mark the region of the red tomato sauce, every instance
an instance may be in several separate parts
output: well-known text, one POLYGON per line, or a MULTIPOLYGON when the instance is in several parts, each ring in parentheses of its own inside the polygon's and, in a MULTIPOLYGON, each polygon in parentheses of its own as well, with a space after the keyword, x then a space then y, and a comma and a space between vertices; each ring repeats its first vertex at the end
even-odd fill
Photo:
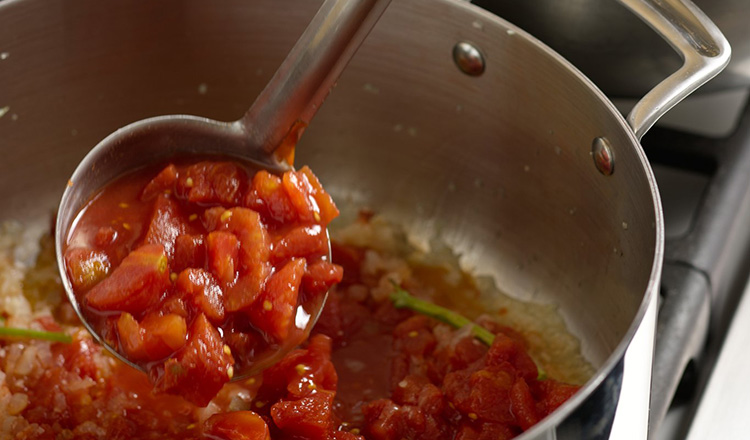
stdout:
POLYGON ((342 278, 342 267, 330 263, 326 225, 339 214, 336 206, 307 167, 278 176, 233 162, 202 161, 173 163, 143 169, 115 180, 94 197, 80 213, 68 238, 65 259, 67 273, 83 312, 98 334, 127 359, 148 371, 156 390, 180 395, 198 405, 205 406, 234 375, 250 365, 270 365, 280 347, 294 347, 303 342, 311 326, 311 315, 318 311, 328 289, 342 278))
MULTIPOLYGON (((53 344, 54 362, 41 374, 23 383, 30 402, 23 415, 45 433, 38 438, 54 438, 89 429, 112 439, 175 438, 246 440, 367 440, 434 439, 477 440, 511 439, 529 428, 567 401, 580 387, 540 377, 521 334, 487 320, 480 323, 496 336, 489 348, 470 335, 410 311, 396 309, 389 300, 374 294, 383 280, 365 270, 367 249, 334 243, 330 263, 324 227, 339 213, 308 169, 282 176, 258 173, 235 163, 199 162, 144 170, 111 184, 85 208, 69 238, 66 259, 68 274, 89 318, 113 346, 151 372, 149 377, 121 363, 103 368, 101 348, 80 332, 71 345, 53 344), (258 375, 230 383, 231 371, 279 344, 298 343, 301 332, 289 308, 304 308, 321 297, 331 287, 327 303, 308 341, 258 375), (65 410, 48 411, 62 402, 65 410)), ((439 268, 413 266, 403 288, 447 304, 460 300, 440 276, 439 268)))

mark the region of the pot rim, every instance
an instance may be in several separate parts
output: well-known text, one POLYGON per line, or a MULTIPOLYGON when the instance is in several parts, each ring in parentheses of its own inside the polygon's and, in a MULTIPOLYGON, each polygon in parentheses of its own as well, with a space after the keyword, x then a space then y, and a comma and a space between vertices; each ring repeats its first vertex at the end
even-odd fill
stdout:
POLYGON ((599 388, 615 367, 624 357, 636 333, 642 324, 653 299, 657 294, 660 282, 663 263, 665 234, 662 206, 657 184, 651 167, 636 135, 624 117, 605 94, 589 79, 572 64, 545 44, 522 29, 503 19, 475 5, 465 2, 453 0, 443 0, 487 20, 515 33, 529 42, 539 51, 571 71, 580 82, 584 83, 608 109, 610 114, 617 122, 622 130, 630 140, 631 146, 635 151, 646 177, 651 197, 655 221, 653 226, 655 243, 650 276, 641 303, 626 333, 610 355, 578 392, 557 409, 538 423, 517 437, 520 440, 537 436, 559 425, 597 389, 599 388))

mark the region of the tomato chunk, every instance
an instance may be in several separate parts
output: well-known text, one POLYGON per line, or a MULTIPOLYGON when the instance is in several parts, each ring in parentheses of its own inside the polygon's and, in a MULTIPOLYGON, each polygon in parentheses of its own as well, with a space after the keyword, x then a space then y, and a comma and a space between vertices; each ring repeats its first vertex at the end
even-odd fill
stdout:
POLYGON ((143 331, 136 319, 129 313, 122 313, 119 317, 116 324, 119 338, 120 344, 128 358, 135 360, 143 360, 147 357, 145 352, 143 336, 143 331))
POLYGON ((282 185, 290 200, 292 205, 296 211, 298 219, 305 223, 309 223, 320 222, 322 219, 320 215, 320 209, 313 195, 314 190, 306 175, 298 172, 286 172, 282 177, 282 185))
POLYGON ((213 322, 219 323, 224 319, 225 313, 223 302, 223 293, 219 285, 209 273, 201 269, 186 269, 180 273, 177 279, 176 284, 178 291, 182 293, 182 296, 196 306, 205 314, 207 318, 213 322))
POLYGON ((204 236, 201 234, 184 234, 178 236, 175 241, 174 257, 171 267, 174 272, 178 273, 187 268, 201 268, 204 266, 206 257, 206 249, 204 241, 204 236))
POLYGON ((288 232, 279 240, 275 244, 271 257, 273 262, 283 262, 292 257, 318 258, 327 255, 329 247, 327 233, 321 226, 317 225, 299 227, 295 228, 288 232))
POLYGON ((205 406, 216 394, 223 385, 230 380, 233 375, 233 367, 234 361, 231 355, 224 350, 224 345, 218 331, 210 323, 201 312, 190 327, 190 334, 187 344, 173 357, 167 360, 164 365, 164 374, 156 385, 158 390, 182 395, 185 399, 199 406, 205 406))
POLYGON ((236 311, 245 309, 255 302, 260 294, 267 279, 271 272, 271 267, 269 262, 270 252, 270 240, 267 232, 261 221, 258 213, 249 209, 239 207, 224 211, 219 216, 217 229, 230 232, 238 238, 240 245, 238 257, 239 274, 235 286, 229 286, 225 292, 225 305, 227 310, 236 311))
POLYGON ((251 190, 246 197, 245 202, 246 206, 260 213, 266 221, 281 224, 293 222, 297 217, 297 213, 289 197, 283 187, 281 178, 270 173, 262 169, 253 177, 251 190))
POLYGON ((326 261, 318 261, 308 265, 303 278, 303 286, 304 290, 308 295, 315 296, 323 294, 329 290, 333 285, 341 282, 343 275, 343 268, 339 265, 330 263, 326 261))
POLYGON ((280 342, 285 340, 289 332, 289 327, 296 309, 299 290, 306 264, 305 259, 293 259, 269 278, 263 291, 257 301, 252 304, 248 313, 254 325, 280 342))
POLYGON ((177 181, 178 194, 186 195, 187 200, 194 203, 217 203, 232 206, 238 205, 241 198, 241 192, 246 175, 240 167, 230 162, 200 162, 188 167, 186 171, 180 175, 177 181))
POLYGON ((69 278, 75 290, 87 290, 106 277, 110 270, 110 264, 108 256, 105 253, 91 249, 79 248, 72 248, 67 251, 65 255, 66 269, 69 278))
POLYGON ((328 225, 332 220, 339 216, 339 211, 332 198, 323 188, 319 180, 308 166, 303 166, 298 172, 306 177, 312 188, 312 194, 320 210, 320 217, 319 223, 324 226, 328 225))
POLYGON ((146 234, 145 243, 154 244, 161 244, 169 256, 173 255, 174 251, 175 241, 178 236, 186 232, 187 226, 180 212, 178 204, 168 196, 161 194, 157 196, 151 220, 146 234))
POLYGON ((113 272, 90 290, 86 296, 86 304, 94 309, 104 311, 122 311, 134 313, 143 310, 159 301, 161 295, 170 283, 168 269, 168 260, 163 247, 157 244, 148 244, 140 247, 131 252, 113 272))
POLYGON ((239 241, 236 236, 228 232, 220 231, 215 231, 208 234, 207 241, 208 263, 210 272, 225 286, 234 283, 236 276, 236 272, 239 249, 239 241))
POLYGON ((333 424, 333 403, 334 393, 327 391, 321 391, 312 395, 296 400, 283 400, 273 405, 271 409, 271 414, 275 424, 283 433, 291 437, 302 438, 313 440, 327 440, 333 424))
POLYGON ((187 330, 184 318, 178 315, 168 314, 163 316, 150 314, 139 324, 131 314, 123 312, 118 319, 117 326, 120 342, 127 355, 132 359, 153 361, 161 359, 173 353, 182 347, 186 343, 187 330))
POLYGON ((215 414, 210 417, 204 424, 204 431, 208 434, 216 438, 226 440, 270 440, 270 435, 268 427, 263 419, 257 414, 251 411, 234 411, 234 412, 215 414))
POLYGON ((178 177, 178 171, 174 164, 169 164, 155 177, 148 183, 141 194, 141 200, 146 201, 150 200, 161 194, 170 194, 178 177))

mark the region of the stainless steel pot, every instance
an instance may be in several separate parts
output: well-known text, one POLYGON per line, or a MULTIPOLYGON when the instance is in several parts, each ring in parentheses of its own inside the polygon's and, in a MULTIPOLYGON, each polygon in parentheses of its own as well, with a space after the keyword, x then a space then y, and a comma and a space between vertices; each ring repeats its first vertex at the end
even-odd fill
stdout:
MULTIPOLYGON (((519 26, 544 42, 574 64, 610 97, 640 97, 670 73, 676 70, 681 64, 681 58, 644 23, 616 2, 609 0, 472 0, 477 4, 519 26)), ((714 22, 730 42, 733 54, 731 63, 722 74, 701 89, 699 93, 750 86, 750 3, 746 0, 694 0, 695 4, 714 22)))
MULTIPOLYGON (((309 163, 341 204, 368 206, 405 225, 417 241, 438 235, 463 255, 463 263, 477 273, 493 275, 502 289, 517 297, 558 304, 571 330, 582 338, 584 354, 600 369, 579 394, 525 435, 523 439, 606 438, 624 381, 634 369, 643 379, 633 387, 642 422, 646 417, 656 301, 663 249, 663 222, 654 178, 637 140, 662 112, 715 73, 728 59, 728 48, 712 27, 690 26, 691 35, 702 37, 703 58, 674 26, 681 18, 652 15, 646 2, 626 1, 672 38, 691 61, 683 71, 648 96, 630 117, 631 128, 602 93, 569 63, 518 28, 465 2, 446 0, 395 1, 352 62, 297 149, 299 163, 309 163), (628 349, 634 339, 643 341, 640 354, 628 349), (457 67, 453 53, 466 71, 483 74, 472 77, 457 67), (635 354, 643 355, 639 366, 635 354)), ((277 0, 227 1, 220 7, 200 1, 120 2, 115 5, 94 0, 5 0, 0 6, 0 129, 2 217, 46 226, 69 175, 86 152, 109 132, 132 121, 160 114, 186 113, 226 120, 237 119, 257 95, 318 6, 317 2, 290 0, 281 9, 277 0)))

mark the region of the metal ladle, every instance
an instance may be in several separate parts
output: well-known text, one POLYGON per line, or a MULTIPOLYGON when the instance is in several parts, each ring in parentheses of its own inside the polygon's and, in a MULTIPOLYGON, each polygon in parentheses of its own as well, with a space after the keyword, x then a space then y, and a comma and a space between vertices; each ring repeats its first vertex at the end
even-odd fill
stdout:
MULTIPOLYGON (((64 253, 72 225, 80 211, 96 192, 118 176, 148 164, 166 160, 177 155, 206 154, 232 156, 253 162, 262 168, 277 172, 291 168, 295 143, 321 105, 345 67, 389 4, 391 0, 326 0, 265 88, 242 118, 233 122, 224 122, 188 115, 168 115, 137 121, 111 134, 94 147, 80 163, 68 182, 59 207, 55 232, 57 262, 67 296, 79 317, 91 334, 119 359, 138 369, 143 369, 127 359, 104 341, 87 320, 81 309, 65 270, 64 253)), ((246 371, 236 371, 234 377, 241 378, 269 366, 269 361, 261 365, 251 364, 246 371)), ((322 301, 319 310, 311 311, 311 319, 306 328, 309 333, 326 301, 322 301)), ((285 353, 280 352, 271 358, 278 359, 285 353)))

